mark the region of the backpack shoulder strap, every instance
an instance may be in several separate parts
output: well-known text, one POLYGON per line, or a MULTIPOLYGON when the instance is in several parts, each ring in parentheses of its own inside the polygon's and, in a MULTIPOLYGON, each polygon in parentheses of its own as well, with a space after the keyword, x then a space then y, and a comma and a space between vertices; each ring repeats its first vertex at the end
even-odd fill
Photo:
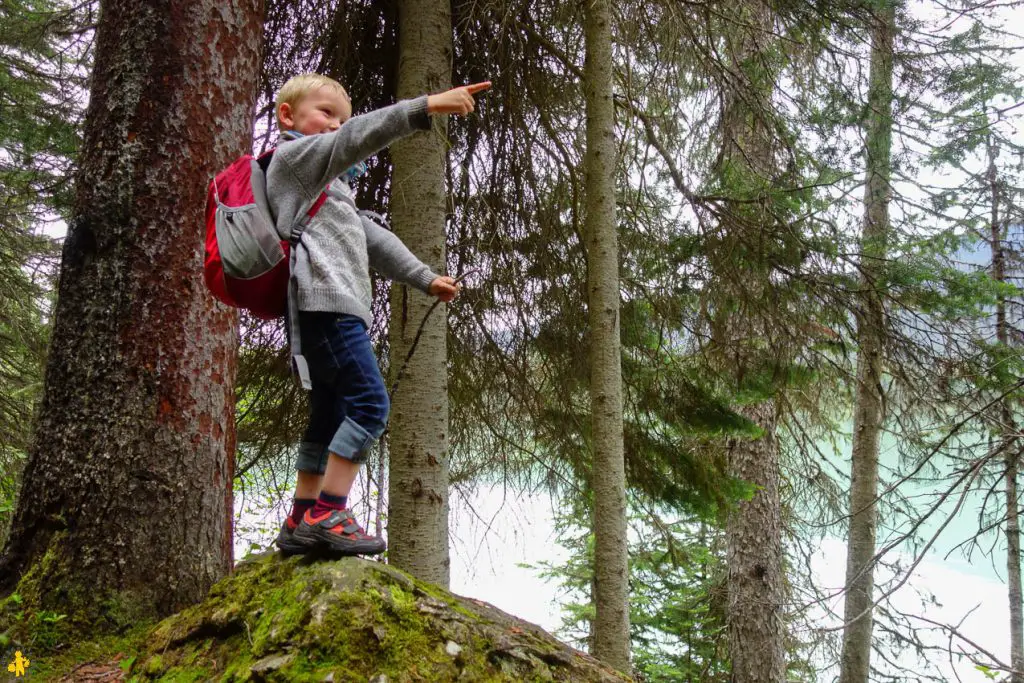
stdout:
POLYGON ((265 175, 267 173, 276 148, 272 148, 265 152, 257 158, 257 162, 265 175))
POLYGON ((313 204, 304 214, 297 218, 292 228, 291 233, 290 241, 293 246, 299 242, 305 230, 322 207, 328 198, 327 192, 323 191, 318 197, 313 204))
MULTIPOLYGON (((310 208, 306 212, 296 219, 291 231, 290 240, 291 245, 297 244, 300 239, 302 234, 309 223, 321 208, 327 197, 325 189, 320 195, 310 208)), ((266 177, 276 148, 272 148, 258 157, 256 161, 266 177)))

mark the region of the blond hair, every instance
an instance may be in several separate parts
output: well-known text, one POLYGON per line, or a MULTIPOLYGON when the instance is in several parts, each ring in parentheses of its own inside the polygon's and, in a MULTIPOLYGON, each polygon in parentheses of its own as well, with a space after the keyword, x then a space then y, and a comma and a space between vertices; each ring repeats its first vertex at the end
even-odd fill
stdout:
POLYGON ((275 110, 279 127, 284 127, 280 117, 280 107, 284 103, 294 106, 306 96, 326 86, 338 90, 345 100, 351 102, 350 98, 342 85, 330 77, 315 73, 307 73, 292 77, 282 86, 277 95, 275 103, 275 110))

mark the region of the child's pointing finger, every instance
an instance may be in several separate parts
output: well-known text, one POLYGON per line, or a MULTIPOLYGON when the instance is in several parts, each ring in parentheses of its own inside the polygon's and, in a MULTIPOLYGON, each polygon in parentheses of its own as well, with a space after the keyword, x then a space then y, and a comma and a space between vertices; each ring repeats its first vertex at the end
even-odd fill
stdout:
POLYGON ((490 88, 492 83, 489 81, 485 81, 465 86, 466 91, 472 95, 481 92, 490 88))
POLYGON ((450 89, 442 93, 428 96, 427 105, 427 113, 432 114, 450 114, 465 115, 474 111, 474 102, 473 93, 482 91, 490 87, 491 83, 488 81, 450 89))

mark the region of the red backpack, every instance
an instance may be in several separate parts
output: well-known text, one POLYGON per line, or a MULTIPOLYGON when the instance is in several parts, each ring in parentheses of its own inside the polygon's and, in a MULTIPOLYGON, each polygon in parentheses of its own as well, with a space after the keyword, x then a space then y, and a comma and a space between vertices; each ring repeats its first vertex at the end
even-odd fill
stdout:
POLYGON ((268 203, 266 189, 266 171, 274 154, 272 150, 257 158, 245 154, 216 175, 209 185, 206 213, 206 229, 204 275, 207 286, 217 299, 228 305, 249 310, 256 316, 266 320, 285 315, 288 294, 291 246, 298 243, 303 231, 328 197, 323 192, 306 214, 293 226, 290 240, 280 240, 268 203))

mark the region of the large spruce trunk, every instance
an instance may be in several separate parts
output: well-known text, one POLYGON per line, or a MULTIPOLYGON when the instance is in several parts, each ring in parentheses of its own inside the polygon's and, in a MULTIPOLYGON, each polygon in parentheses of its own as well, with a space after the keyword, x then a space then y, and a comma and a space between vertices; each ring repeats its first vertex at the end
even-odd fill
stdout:
POLYGON ((40 607, 83 618, 167 615, 200 599, 231 567, 231 493, 234 417, 235 313, 213 302, 202 280, 203 221, 207 183, 216 167, 248 149, 261 34, 262 0, 112 0, 101 3, 93 74, 73 214, 65 244, 43 401, 11 531, 0 564, 0 583, 9 591, 30 571, 40 607))
MULTIPOLYGON (((390 425, 389 518, 388 522, 389 562, 417 577, 443 587, 449 586, 450 565, 448 543, 448 414, 445 307, 439 305, 427 322, 393 398, 390 425)), ((446 208, 444 119, 436 116, 431 134, 418 134, 394 144, 391 153, 394 167, 390 207, 394 230, 407 246, 437 272, 444 272, 446 208)), ((403 0, 399 7, 400 56, 398 82, 398 98, 408 98, 449 89, 451 80, 452 34, 450 3, 440 0, 422 2, 403 0)), ((405 286, 395 286, 391 293, 390 364, 394 374, 402 367, 432 300, 405 286)))
MULTIPOLYGON (((739 411, 763 430, 759 439, 730 439, 727 462, 730 475, 754 486, 753 498, 742 502, 728 516, 726 527, 728 586, 727 618, 733 683, 782 683, 785 679, 784 609, 785 581, 783 564, 779 450, 776 400, 770 396, 758 402, 738 406, 739 411)), ((772 90, 775 82, 771 59, 774 17, 770 5, 760 0, 747 0, 736 7, 737 16, 724 45, 733 77, 724 83, 722 95, 722 146, 718 171, 742 183, 746 194, 756 187, 763 198, 776 191, 774 184, 778 174, 772 125, 772 90)), ((763 372, 766 366, 784 367, 793 361, 784 345, 762 349, 759 340, 772 339, 777 312, 764 307, 763 302, 771 299, 770 269, 762 262, 771 254, 756 252, 745 257, 754 259, 749 270, 742 263, 716 262, 725 291, 732 292, 734 310, 723 313, 722 335, 733 359, 726 371, 741 388, 748 374, 763 372)), ((777 230, 776 219, 758 203, 727 202, 723 230, 724 254, 734 253, 733 245, 758 242, 763 231, 777 230)))
POLYGON ((593 655, 622 671, 629 671, 630 653, 628 573, 619 306, 619 263, 615 193, 616 151, 614 129, 612 34, 612 11, 608 0, 587 0, 584 9, 586 48, 584 83, 586 106, 586 210, 587 286, 590 344, 590 382, 593 460, 591 481, 594 494, 593 529, 595 537, 593 655))
POLYGON ((869 680, 873 622, 874 558, 876 547, 879 442, 885 416, 882 378, 884 351, 884 313, 882 285, 882 272, 886 258, 889 227, 893 90, 893 45, 895 30, 895 7, 887 1, 871 19, 871 54, 866 153, 865 215, 861 241, 861 282, 860 307, 856 315, 858 347, 849 503, 849 526, 843 644, 841 660, 840 683, 865 683, 869 680))

